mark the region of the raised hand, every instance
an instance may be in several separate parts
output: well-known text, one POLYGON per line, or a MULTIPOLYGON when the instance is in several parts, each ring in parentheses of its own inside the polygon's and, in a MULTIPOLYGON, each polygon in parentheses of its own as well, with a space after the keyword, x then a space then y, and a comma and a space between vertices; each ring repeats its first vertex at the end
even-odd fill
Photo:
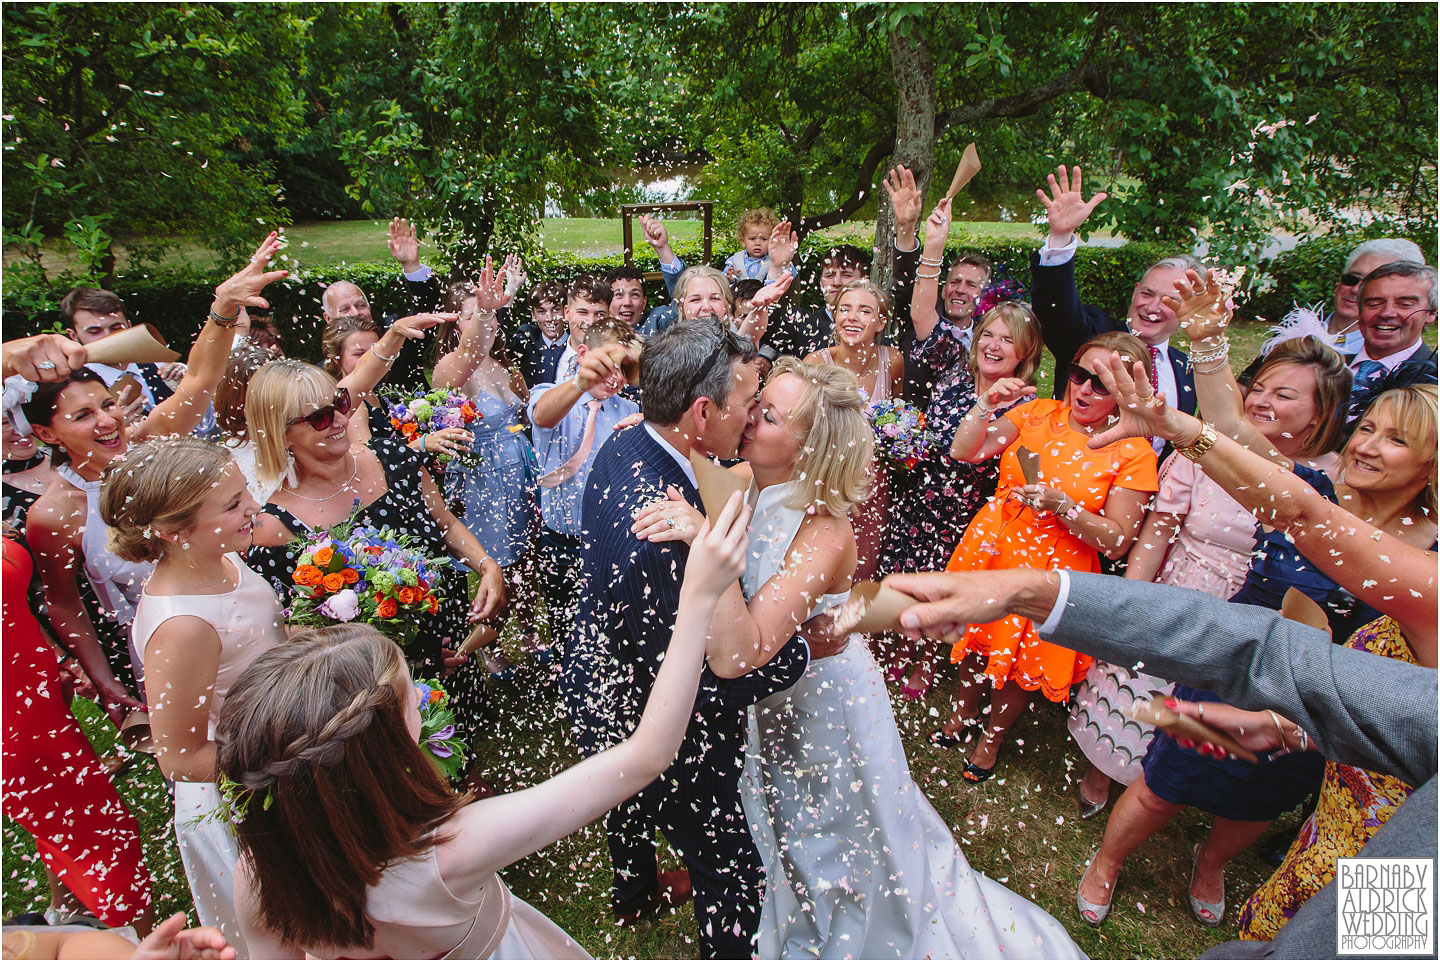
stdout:
POLYGON ((259 246, 245 268, 217 286, 216 291, 215 312, 225 316, 237 316, 241 307, 269 308, 269 302, 259 295, 264 287, 276 280, 288 276, 288 270, 267 271, 266 268, 275 254, 283 245, 283 240, 277 232, 272 232, 259 246))
POLYGON ((423 337, 425 331, 440 324, 457 321, 461 315, 454 313, 432 313, 427 312, 398 319, 390 326, 408 339, 417 339, 423 337))
POLYGON ((669 250, 670 242, 668 231, 662 222, 651 216, 642 214, 639 218, 644 238, 649 245, 659 254, 664 250, 669 250))
POLYGON ((683 495, 671 485, 666 492, 666 500, 653 502, 636 513, 631 532, 640 540, 658 542, 677 540, 691 542, 696 540, 705 517, 684 499, 683 495))
POLYGON ((578 365, 575 380, 576 387, 583 393, 589 393, 602 383, 616 391, 625 384, 624 365, 633 358, 632 348, 616 343, 608 343, 592 349, 588 347, 578 365))
POLYGON ((388 246, 391 254, 400 264, 404 272, 411 273, 420 267, 418 238, 414 227, 404 218, 394 217, 389 225, 388 246))
POLYGON ((913 172, 907 166, 897 165, 886 174, 883 183, 892 205, 896 221, 896 236, 913 236, 920 220, 924 196, 917 186, 913 172))
POLYGON ((751 311, 765 310, 774 306, 785 294, 789 289, 795 277, 787 271, 777 279, 768 283, 756 293, 751 302, 751 311))
POLYGON ((146 413, 144 409, 146 398, 138 383, 127 379, 115 393, 116 401, 127 424, 133 427, 141 422, 144 418, 146 413))
POLYGON ((1165 296, 1161 299, 1178 317, 1189 339, 1194 342, 1221 336, 1232 319, 1234 306, 1232 298, 1233 291, 1218 280, 1213 269, 1207 269, 1204 280, 1193 270, 1187 270, 1184 277, 1173 282, 1179 297, 1165 296))
POLYGON ((745 567, 745 552, 748 544, 747 531, 750 509, 744 502, 742 492, 733 492, 713 524, 708 520, 701 520, 691 546, 686 566, 682 592, 697 591, 717 599, 739 578, 745 567))
POLYGON ((1119 354, 1112 351, 1108 357, 1103 359, 1095 372, 1117 403, 1118 421, 1107 430, 1090 439, 1088 447, 1097 449, 1128 437, 1159 437, 1168 441, 1176 441, 1183 435, 1193 435, 1197 432, 1191 426, 1200 424, 1194 418, 1169 408, 1163 394, 1153 392, 1143 362, 1136 361, 1131 369, 1119 354))
POLYGON ((474 286, 477 313, 493 313, 510 304, 513 299, 513 294, 507 292, 502 278, 497 276, 493 268, 492 258, 487 254, 485 266, 474 286))
POLYGON ((1080 166, 1073 167, 1073 175, 1064 164, 1057 167, 1058 181, 1056 175, 1049 175, 1048 181, 1051 192, 1048 196, 1043 189, 1037 189, 1037 195, 1046 209, 1050 234, 1067 242, 1069 238, 1088 218, 1094 209, 1109 196, 1106 192, 1096 192, 1088 202, 1084 200, 1082 194, 1082 175, 1080 166))
POLYGON ((996 381, 986 393, 984 400, 986 407, 996 408, 1008 405, 1028 395, 1037 393, 1035 385, 1027 383, 1024 379, 1013 377, 1006 377, 996 381))
POLYGON ((777 224, 771 233, 769 241, 769 256, 772 270, 783 270, 790 265, 799 247, 799 241, 798 234, 791 229, 791 223, 786 219, 777 224))
POLYGON ((942 256, 952 222, 952 200, 947 198, 941 200, 926 221, 925 253, 934 257, 942 256))
POLYGON ((504 283, 504 291, 512 300, 520 288, 528 284, 528 278, 524 271, 523 262, 520 256, 516 254, 507 254, 504 260, 501 273, 504 283))

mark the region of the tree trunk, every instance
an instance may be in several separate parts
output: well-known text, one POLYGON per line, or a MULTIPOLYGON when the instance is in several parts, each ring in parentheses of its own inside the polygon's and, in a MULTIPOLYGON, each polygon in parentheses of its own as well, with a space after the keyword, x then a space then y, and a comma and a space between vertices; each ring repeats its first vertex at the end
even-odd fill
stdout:
MULTIPOLYGON (((933 170, 935 139, 935 68, 922 23, 916 19, 908 36, 902 36, 898 29, 892 31, 890 39, 892 70, 897 90, 897 116, 896 139, 890 165, 902 164, 909 167, 923 196, 927 190, 933 170)), ((884 289, 890 286, 893 274, 893 257, 894 213, 882 183, 877 178, 878 209, 875 239, 875 255, 872 279, 884 289)))

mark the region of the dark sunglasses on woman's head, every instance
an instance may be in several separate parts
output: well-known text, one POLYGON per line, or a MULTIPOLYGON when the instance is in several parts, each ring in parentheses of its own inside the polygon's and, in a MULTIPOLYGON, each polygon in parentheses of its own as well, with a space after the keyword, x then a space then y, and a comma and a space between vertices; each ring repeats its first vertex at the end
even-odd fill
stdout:
POLYGON ((1110 392, 1105 386, 1099 376, 1081 365, 1072 362, 1069 368, 1068 378, 1071 383, 1079 386, 1089 382, 1094 393, 1100 396, 1109 396, 1110 392))
POLYGON ((353 401, 348 389, 341 388, 330 404, 324 406, 309 414, 292 419, 287 423, 292 426, 301 422, 306 422, 317 431, 326 431, 333 425, 336 415, 348 415, 352 409, 353 401))
POLYGON ((1364 279, 1364 275, 1352 272, 1348 272, 1341 275, 1340 280, 1340 285, 1348 287, 1354 287, 1360 284, 1364 279))

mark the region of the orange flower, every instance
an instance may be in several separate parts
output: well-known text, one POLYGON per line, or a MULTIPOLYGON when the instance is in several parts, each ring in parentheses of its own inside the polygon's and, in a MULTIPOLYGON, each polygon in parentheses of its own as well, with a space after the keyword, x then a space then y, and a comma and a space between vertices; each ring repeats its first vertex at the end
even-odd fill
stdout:
POLYGON ((406 423, 400 429, 403 436, 408 439, 412 439, 417 435, 418 431, 417 425, 413 423, 406 423))
POLYGON ((423 600, 429 593, 428 587, 423 581, 413 588, 415 600, 419 601, 423 600))
POLYGON ((320 567, 327 566, 332 559, 334 553, 333 548, 329 546, 325 546, 314 552, 313 557, 315 564, 320 567))
POLYGON ((402 422, 394 417, 390 418, 390 422, 393 428, 397 431, 402 430, 402 422))
POLYGON ((429 694, 428 701, 431 703, 439 703, 443 697, 443 693, 440 690, 432 688, 429 694))
POLYGON ((378 617, 385 619, 394 618, 398 612, 398 606, 395 599, 387 598, 380 601, 377 610, 378 617))
POLYGON ((414 588, 407 586, 401 586, 398 592, 398 599, 401 604, 408 605, 413 604, 417 599, 414 588))
POLYGON ((345 585, 352 585, 357 583, 359 579, 359 573, 354 569, 346 566, 340 573, 345 585))
POLYGON ((378 556, 379 554, 383 553, 384 549, 381 545, 366 545, 364 550, 374 556, 378 556))
POLYGON ((322 579, 322 584, 326 591, 331 592, 335 592, 341 590, 344 586, 345 582, 341 574, 337 573, 326 573, 322 579))
POLYGON ((431 595, 427 598, 429 614, 437 614, 439 605, 438 600, 435 595, 431 595))
POLYGON ((306 587, 314 586, 320 583, 323 574, 315 565, 302 565, 296 569, 292 576, 294 583, 306 587))

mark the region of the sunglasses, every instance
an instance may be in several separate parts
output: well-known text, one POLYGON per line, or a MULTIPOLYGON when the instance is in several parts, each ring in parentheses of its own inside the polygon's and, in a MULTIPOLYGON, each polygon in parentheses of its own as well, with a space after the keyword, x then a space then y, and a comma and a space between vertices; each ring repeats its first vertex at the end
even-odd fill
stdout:
POLYGON ((1341 275, 1340 280, 1340 285, 1348 287, 1354 287, 1360 284, 1364 279, 1364 275, 1352 272, 1348 272, 1341 275))
POLYGON ((1110 392, 1104 385, 1099 376, 1076 362, 1069 366, 1068 377, 1070 382, 1078 387, 1088 382, 1091 386, 1093 392, 1099 396, 1109 396, 1110 392))
POLYGON ((287 424, 291 426, 304 422, 308 423, 316 431, 326 431, 333 425, 336 415, 348 415, 352 409, 354 402, 348 390, 343 387, 330 403, 309 414, 291 419, 287 424))

